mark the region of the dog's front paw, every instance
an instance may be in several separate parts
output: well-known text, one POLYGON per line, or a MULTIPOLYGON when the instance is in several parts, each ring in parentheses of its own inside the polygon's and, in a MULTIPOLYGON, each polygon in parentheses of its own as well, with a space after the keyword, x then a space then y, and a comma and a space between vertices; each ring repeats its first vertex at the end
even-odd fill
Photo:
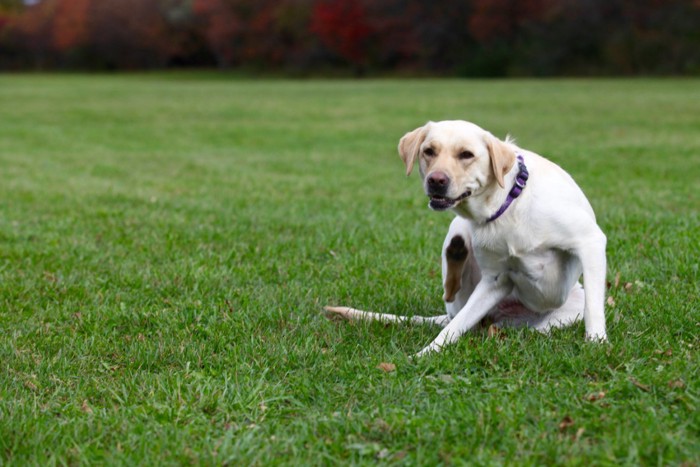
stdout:
POLYGON ((600 343, 604 343, 608 342, 607 335, 605 329, 600 330, 592 331, 586 331, 586 340, 590 342, 600 343))
POLYGON ((431 343, 431 344, 422 349, 421 351, 413 355, 411 358, 415 359, 423 357, 431 353, 436 353, 440 351, 441 347, 440 345, 433 343, 431 343))

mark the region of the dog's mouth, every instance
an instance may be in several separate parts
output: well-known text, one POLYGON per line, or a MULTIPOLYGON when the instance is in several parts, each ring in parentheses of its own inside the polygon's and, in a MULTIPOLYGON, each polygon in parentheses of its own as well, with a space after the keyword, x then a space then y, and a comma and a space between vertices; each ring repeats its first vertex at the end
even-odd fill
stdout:
POLYGON ((446 210, 454 206, 464 199, 470 196, 472 193, 469 189, 463 193, 463 194, 456 198, 450 198, 442 196, 436 195, 428 195, 430 199, 429 203, 429 207, 434 210, 441 211, 446 210))

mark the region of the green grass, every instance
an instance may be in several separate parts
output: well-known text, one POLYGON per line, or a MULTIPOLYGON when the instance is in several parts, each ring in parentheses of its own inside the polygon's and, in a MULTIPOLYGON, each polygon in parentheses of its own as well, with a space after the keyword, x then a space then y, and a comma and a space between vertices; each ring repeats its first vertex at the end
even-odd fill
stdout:
POLYGON ((406 81, 244 81, 197 74, 115 76, 0 75, 0 464, 333 464, 437 464, 696 465, 700 460, 700 314, 698 310, 700 239, 700 80, 406 81), (331 322, 320 312, 324 304, 345 304, 384 312, 440 314, 439 249, 451 216, 429 211, 415 175, 407 180, 395 148, 401 135, 429 120, 470 119, 502 137, 510 131, 522 146, 547 156, 569 170, 587 194, 608 237, 609 346, 584 343, 582 324, 544 336, 524 330, 507 330, 501 340, 471 334, 439 354, 413 362, 407 358, 437 335, 436 328, 331 322), (376 367, 384 361, 396 364, 396 372, 386 373, 376 367))

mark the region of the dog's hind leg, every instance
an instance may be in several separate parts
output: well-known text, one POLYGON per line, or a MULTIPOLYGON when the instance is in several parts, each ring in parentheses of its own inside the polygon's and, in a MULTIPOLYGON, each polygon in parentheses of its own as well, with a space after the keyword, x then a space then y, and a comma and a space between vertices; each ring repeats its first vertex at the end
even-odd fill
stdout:
POLYGON ((572 289, 566 302, 560 307, 528 323, 528 325, 541 332, 546 333, 552 329, 565 327, 573 324, 583 318, 584 314, 584 309, 585 299, 583 286, 577 282, 572 289))
POLYGON ((423 324, 433 324, 443 327, 448 323, 450 319, 448 315, 444 315, 431 317, 415 316, 404 316, 366 311, 356 309, 347 307, 335 307, 327 306, 323 308, 328 312, 330 317, 338 317, 349 320, 379 321, 385 323, 400 323, 423 324))

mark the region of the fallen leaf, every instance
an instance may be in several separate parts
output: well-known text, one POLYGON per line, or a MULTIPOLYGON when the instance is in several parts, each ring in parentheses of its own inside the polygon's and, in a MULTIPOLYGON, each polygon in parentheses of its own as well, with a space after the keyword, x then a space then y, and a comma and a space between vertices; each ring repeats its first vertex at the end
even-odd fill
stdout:
POLYGON ((378 443, 374 442, 368 442, 366 443, 358 442, 347 445, 347 448, 356 451, 363 456, 374 454, 375 456, 383 449, 378 443))
POLYGON ((615 276, 614 283, 614 287, 617 288, 618 288, 620 281, 620 272, 618 271, 615 276))
POLYGON ((375 428, 383 432, 389 432, 391 428, 389 424, 384 420, 380 418, 375 420, 374 419, 373 425, 375 428))
POLYGON ((608 306, 613 307, 615 306, 615 301, 613 297, 609 295, 606 301, 606 302, 608 306))
POLYGON ((559 430, 563 432, 564 431, 568 428, 574 425, 574 422, 572 418, 568 415, 566 415, 559 424, 559 430))
POLYGON ((82 411, 88 414, 92 414, 93 412, 93 411, 89 405, 87 400, 85 400, 82 402, 81 409, 82 411))
POLYGON ((51 283, 54 284, 58 282, 58 280, 57 276, 50 272, 46 271, 44 271, 44 278, 46 281, 51 283))
POLYGON ((579 441, 585 431, 585 428, 582 427, 578 429, 575 436, 575 441, 579 441))
POLYGON ((633 385, 642 390, 646 392, 650 392, 651 389, 650 386, 640 383, 639 381, 634 378, 630 377, 629 380, 633 385))
POLYGON ((448 374, 442 374, 438 376, 439 380, 445 383, 451 384, 455 382, 455 381, 454 377, 448 374))
POLYGON ((392 372, 396 370, 396 365, 392 363, 385 362, 381 362, 377 367, 379 369, 387 373, 392 372))
POLYGON ((589 394, 584 398, 588 401, 593 402, 602 399, 605 397, 605 392, 601 391, 598 392, 589 394))
POLYGON ((633 284, 629 282, 627 282, 626 284, 625 282, 624 288, 626 292, 630 292, 632 290, 633 286, 633 284))
POLYGON ((487 332, 487 336, 490 338, 494 338, 505 339, 505 333, 498 327, 492 324, 488 327, 487 332))
POLYGON ((379 459, 383 459, 387 458, 390 454, 390 452, 388 449, 384 448, 377 453, 376 458, 379 459))
POLYGON ((673 389, 680 389, 685 388, 685 384, 682 380, 678 379, 679 380, 673 380, 669 381, 668 386, 673 389))

